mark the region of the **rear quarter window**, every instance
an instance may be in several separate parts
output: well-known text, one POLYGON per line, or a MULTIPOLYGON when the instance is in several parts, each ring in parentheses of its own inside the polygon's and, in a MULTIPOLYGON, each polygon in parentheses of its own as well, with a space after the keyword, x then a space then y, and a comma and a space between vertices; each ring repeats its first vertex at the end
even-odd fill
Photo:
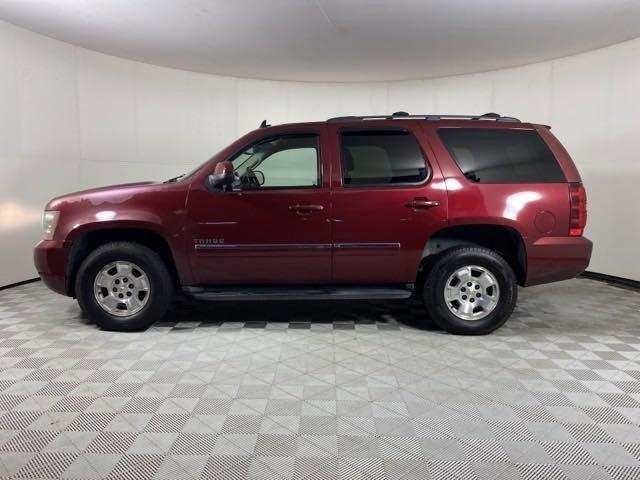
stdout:
POLYGON ((470 180, 479 183, 564 183, 566 179, 555 157, 545 142, 535 130, 488 129, 484 128, 442 128, 437 131, 444 144, 464 175, 470 180))

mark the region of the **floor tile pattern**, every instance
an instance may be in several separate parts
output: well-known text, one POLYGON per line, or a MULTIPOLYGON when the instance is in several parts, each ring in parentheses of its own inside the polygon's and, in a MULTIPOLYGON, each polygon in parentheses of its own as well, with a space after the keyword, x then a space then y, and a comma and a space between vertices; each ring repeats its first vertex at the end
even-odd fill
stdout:
POLYGON ((74 301, 48 291, 40 282, 0 291, 0 478, 131 479, 407 479, 640 479, 640 293, 591 280, 578 279, 551 285, 521 289, 519 304, 511 320, 495 334, 481 337, 452 336, 426 324, 419 302, 196 303, 179 299, 165 319, 142 333, 103 332, 83 319, 74 301))

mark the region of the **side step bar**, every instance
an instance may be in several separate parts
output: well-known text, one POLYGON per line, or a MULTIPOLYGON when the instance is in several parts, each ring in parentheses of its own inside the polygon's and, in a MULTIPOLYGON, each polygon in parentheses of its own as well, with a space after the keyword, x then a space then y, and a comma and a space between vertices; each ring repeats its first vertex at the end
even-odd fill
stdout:
POLYGON ((183 291, 187 295, 201 300, 222 301, 285 300, 348 300, 371 299, 405 299, 410 297, 413 291, 413 284, 400 285, 380 286, 361 285, 357 286, 339 285, 306 286, 302 287, 292 286, 282 286, 278 287, 264 286, 249 287, 245 286, 229 287, 184 287, 183 291))

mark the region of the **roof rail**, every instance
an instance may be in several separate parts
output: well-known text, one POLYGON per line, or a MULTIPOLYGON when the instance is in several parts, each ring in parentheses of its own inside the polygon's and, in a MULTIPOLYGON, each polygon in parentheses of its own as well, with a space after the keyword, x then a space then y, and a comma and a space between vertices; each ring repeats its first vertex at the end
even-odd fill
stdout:
POLYGON ((502 116, 496 113, 491 112, 480 115, 445 115, 433 114, 411 115, 406 112, 396 112, 390 115, 349 116, 337 117, 331 118, 326 121, 329 123, 350 122, 355 121, 388 119, 419 119, 435 121, 440 120, 450 119, 454 120, 458 119, 463 120, 480 120, 502 122, 520 122, 520 120, 514 117, 502 116))

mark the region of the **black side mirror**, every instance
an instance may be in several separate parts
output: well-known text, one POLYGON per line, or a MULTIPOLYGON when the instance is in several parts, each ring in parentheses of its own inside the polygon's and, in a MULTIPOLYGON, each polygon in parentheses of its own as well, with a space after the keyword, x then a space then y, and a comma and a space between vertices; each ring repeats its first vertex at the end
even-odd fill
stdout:
POLYGON ((231 162, 223 161, 216 165, 213 173, 208 176, 208 181, 207 181, 209 189, 214 190, 222 191, 231 189, 235 179, 233 166, 231 162))

